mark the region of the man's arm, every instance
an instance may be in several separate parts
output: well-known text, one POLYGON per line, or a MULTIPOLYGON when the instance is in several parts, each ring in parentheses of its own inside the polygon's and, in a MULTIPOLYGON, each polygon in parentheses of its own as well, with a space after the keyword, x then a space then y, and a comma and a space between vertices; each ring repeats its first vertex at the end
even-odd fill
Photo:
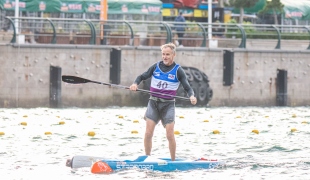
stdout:
POLYGON ((147 79, 151 77, 156 67, 157 63, 154 64, 145 72, 138 76, 137 77, 134 82, 135 84, 139 85, 141 82, 142 81, 147 79))
POLYGON ((194 105, 197 103, 197 100, 195 96, 194 92, 189 83, 187 79, 186 74, 183 69, 184 68, 180 67, 179 68, 177 72, 177 76, 182 85, 184 89, 187 93, 190 98, 191 103, 194 105))
POLYGON ((192 96, 194 96, 194 92, 189 83, 187 79, 186 74, 183 69, 184 68, 180 67, 179 68, 177 72, 177 76, 184 89, 187 93, 189 97, 192 96))
POLYGON ((147 79, 151 77, 156 67, 157 63, 156 63, 150 67, 147 71, 138 76, 137 77, 134 82, 130 87, 130 90, 135 91, 138 89, 138 86, 141 82, 142 81, 147 79))

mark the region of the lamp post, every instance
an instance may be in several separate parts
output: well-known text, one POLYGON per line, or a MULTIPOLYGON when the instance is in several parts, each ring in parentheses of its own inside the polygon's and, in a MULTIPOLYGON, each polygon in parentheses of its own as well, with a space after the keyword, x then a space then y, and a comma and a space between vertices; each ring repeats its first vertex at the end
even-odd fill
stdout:
POLYGON ((208 34, 209 44, 210 46, 210 42, 212 38, 212 24, 211 26, 212 20, 212 0, 208 0, 208 34))
POLYGON ((107 0, 101 0, 100 3, 101 8, 100 11, 100 30, 101 28, 100 33, 100 44, 104 44, 104 21, 108 20, 107 19, 107 15, 108 7, 107 0))
POLYGON ((15 27, 17 35, 19 32, 19 19, 18 21, 19 15, 19 0, 15 0, 15 27))

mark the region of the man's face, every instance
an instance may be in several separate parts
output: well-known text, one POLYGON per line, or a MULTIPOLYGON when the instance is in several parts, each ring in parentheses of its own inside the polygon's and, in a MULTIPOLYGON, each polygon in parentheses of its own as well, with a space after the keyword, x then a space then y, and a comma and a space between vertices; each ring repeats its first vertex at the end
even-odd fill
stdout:
POLYGON ((174 59, 174 58, 176 55, 173 50, 169 47, 166 47, 162 49, 162 57, 163 63, 167 66, 169 66, 173 63, 174 59))

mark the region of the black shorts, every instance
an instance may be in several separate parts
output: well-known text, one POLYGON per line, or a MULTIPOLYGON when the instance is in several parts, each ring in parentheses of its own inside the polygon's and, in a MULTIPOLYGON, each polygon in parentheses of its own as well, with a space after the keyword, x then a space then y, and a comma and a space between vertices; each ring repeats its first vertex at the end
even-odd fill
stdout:
POLYGON ((165 127, 167 124, 174 123, 175 119, 175 101, 171 101, 163 102, 153 100, 149 100, 146 112, 144 118, 145 120, 146 118, 152 120, 157 124, 161 120, 163 126, 165 127))

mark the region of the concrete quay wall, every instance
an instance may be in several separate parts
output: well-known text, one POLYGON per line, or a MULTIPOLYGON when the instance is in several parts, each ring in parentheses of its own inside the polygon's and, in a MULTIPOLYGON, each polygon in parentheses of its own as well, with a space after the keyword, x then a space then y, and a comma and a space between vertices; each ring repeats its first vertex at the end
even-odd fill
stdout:
MULTIPOLYGON (((110 83, 110 52, 112 48, 119 48, 121 52, 121 58, 120 85, 129 86, 139 74, 146 70, 149 66, 161 59, 160 47, 123 47, 80 45, 48 45, 36 44, 32 45, 2 44, 0 48, 0 60, 1 64, 0 71, 0 108, 18 108, 49 107, 50 97, 50 66, 59 66, 62 70, 62 75, 72 75, 102 82, 110 83)), ((276 89, 277 69, 287 70, 288 74, 287 83, 287 106, 305 106, 310 104, 310 57, 310 51, 266 50, 230 49, 186 48, 178 48, 176 62, 184 66, 197 68, 209 77, 209 84, 213 91, 213 96, 208 106, 276 106, 276 89), (229 86, 223 86, 223 56, 224 50, 234 51, 234 68, 233 84, 229 86)), ((132 92, 127 90, 91 83, 77 85, 61 83, 61 99, 62 107, 78 107, 89 108, 115 106, 145 106, 139 102, 140 92, 132 92)))

